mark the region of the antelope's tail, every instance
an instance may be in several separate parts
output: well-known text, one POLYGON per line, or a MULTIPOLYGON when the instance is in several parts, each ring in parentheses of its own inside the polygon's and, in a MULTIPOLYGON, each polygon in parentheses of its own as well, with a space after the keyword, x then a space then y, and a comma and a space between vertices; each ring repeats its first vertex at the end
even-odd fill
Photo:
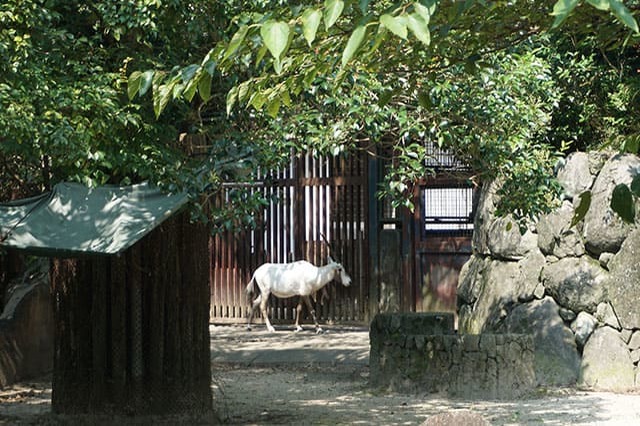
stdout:
POLYGON ((246 288, 246 293, 249 298, 254 294, 255 290, 255 276, 252 276, 252 277, 248 284, 246 288))

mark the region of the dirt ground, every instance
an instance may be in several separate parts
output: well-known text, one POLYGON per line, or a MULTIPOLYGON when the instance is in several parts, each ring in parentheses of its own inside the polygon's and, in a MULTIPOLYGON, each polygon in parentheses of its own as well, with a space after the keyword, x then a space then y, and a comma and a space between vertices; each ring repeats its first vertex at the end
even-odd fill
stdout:
POLYGON ((368 387, 369 365, 365 354, 368 348, 368 334, 365 330, 333 329, 321 336, 308 331, 294 334, 281 326, 276 333, 268 334, 258 326, 250 333, 239 327, 212 327, 212 387, 217 418, 195 420, 180 418, 112 418, 80 417, 68 418, 51 415, 50 410, 51 387, 50 377, 24 382, 0 391, 0 425, 127 424, 208 424, 218 422, 245 425, 419 425, 431 416, 443 413, 477 413, 492 425, 640 425, 640 393, 618 394, 567 389, 540 389, 528 397, 512 401, 455 400, 436 395, 407 395, 388 393, 368 387))

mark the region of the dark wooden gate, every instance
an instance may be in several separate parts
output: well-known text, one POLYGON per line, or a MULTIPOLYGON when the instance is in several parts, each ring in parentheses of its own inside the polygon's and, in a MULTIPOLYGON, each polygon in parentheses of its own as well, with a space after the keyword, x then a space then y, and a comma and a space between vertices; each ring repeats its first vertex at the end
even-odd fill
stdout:
MULTIPOLYGON (((325 265, 329 249, 324 238, 331 243, 331 255, 343 265, 354 281, 348 289, 337 283, 328 284, 329 300, 321 304, 317 300, 316 307, 320 322, 360 323, 367 320, 369 253, 366 220, 368 213, 367 156, 347 156, 320 158, 308 154, 293 157, 289 167, 269 173, 260 184, 251 187, 250 191, 259 191, 270 201, 258 219, 258 227, 237 233, 223 233, 211 238, 210 244, 211 262, 211 323, 241 322, 245 320, 248 306, 245 289, 254 270, 264 262, 282 263, 305 259, 317 265, 325 265)), ((269 314, 273 323, 294 321, 297 298, 281 300, 271 297, 269 314)), ((225 203, 230 192, 241 184, 227 186, 216 203, 225 203)))

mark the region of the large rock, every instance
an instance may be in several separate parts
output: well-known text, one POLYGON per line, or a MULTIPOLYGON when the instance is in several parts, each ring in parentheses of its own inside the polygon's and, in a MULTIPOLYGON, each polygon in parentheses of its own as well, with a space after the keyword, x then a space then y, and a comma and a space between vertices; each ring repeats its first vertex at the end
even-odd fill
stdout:
POLYGON ((468 261, 462 266, 459 276, 457 291, 458 300, 468 304, 473 304, 477 299, 481 290, 481 286, 477 284, 481 281, 481 276, 486 264, 485 259, 477 255, 472 255, 468 261))
POLYGON ((568 199, 572 199, 590 188, 593 182, 593 177, 590 172, 589 163, 589 154, 582 152, 574 152, 567 157, 563 165, 558 169, 557 178, 564 190, 564 194, 568 199))
POLYGON ((595 317, 588 313, 584 312, 580 312, 572 323, 571 325, 571 329, 574 333, 576 343, 580 349, 583 347, 595 329, 598 322, 595 317))
POLYGON ((547 297, 541 300, 536 300, 530 303, 517 306, 505 319, 500 330, 509 333, 521 333, 533 335, 535 351, 535 367, 536 379, 539 384, 552 385, 567 385, 574 384, 578 379, 580 360, 573 334, 565 325, 558 312, 559 308, 552 298, 547 297))
POLYGON ((534 299, 540 275, 545 259, 539 249, 531 252, 524 258, 517 262, 511 261, 495 261, 485 262, 481 273, 476 275, 476 280, 472 291, 468 289, 471 284, 465 284, 469 281, 463 281, 463 297, 475 300, 473 310, 465 309, 460 311, 460 329, 462 333, 476 334, 494 329, 505 316, 509 307, 519 301, 528 301, 534 299))
POLYGON ((620 250, 611 261, 608 266, 610 271, 608 278, 604 283, 610 303, 619 320, 621 326, 628 329, 636 329, 640 328, 640 261, 640 229, 634 229, 629 235, 623 244, 620 250))
POLYGON ((605 281, 608 275, 607 271, 600 267, 599 262, 587 256, 577 258, 565 258, 553 263, 547 264, 542 271, 542 281, 548 293, 562 306, 575 312, 586 311, 592 313, 596 311, 597 305, 605 299, 605 281))
POLYGON ((580 384, 599 390, 624 391, 634 387, 634 366, 628 349, 617 331, 609 327, 602 327, 596 329, 584 347, 580 378, 580 384))
POLYGON ((523 258, 529 252, 538 246, 538 235, 528 230, 522 235, 516 221, 511 216, 507 216, 496 219, 489 227, 487 245, 492 256, 501 259, 515 260, 523 258))
POLYGON ((546 255, 552 255, 561 258, 570 256, 575 257, 582 256, 585 252, 584 244, 581 233, 578 226, 571 227, 571 223, 574 213, 573 205, 569 202, 565 201, 560 208, 549 214, 542 216, 537 225, 538 237, 538 245, 541 251, 546 255))
POLYGON ((584 236, 587 249, 596 255, 605 252, 617 252, 626 237, 633 227, 622 220, 610 207, 612 193, 615 186, 622 183, 630 184, 634 176, 640 173, 640 158, 630 154, 620 154, 609 159, 600 172, 592 188, 592 198, 590 207, 584 219, 584 236))
POLYGON ((494 182, 483 184, 480 195, 474 219, 474 230, 472 238, 472 248, 475 253, 482 255, 490 255, 488 244, 490 227, 496 219, 495 213, 498 197, 497 192, 499 188, 499 183, 494 182))

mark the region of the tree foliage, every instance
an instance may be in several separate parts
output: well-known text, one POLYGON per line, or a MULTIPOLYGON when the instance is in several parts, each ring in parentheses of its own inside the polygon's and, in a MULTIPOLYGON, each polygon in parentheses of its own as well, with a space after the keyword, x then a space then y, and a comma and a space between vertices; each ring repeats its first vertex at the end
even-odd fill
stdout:
MULTIPOLYGON (((267 8, 246 8, 234 17, 225 38, 211 49, 202 62, 173 70, 170 74, 153 74, 158 88, 153 94, 156 102, 184 97, 192 102, 198 93, 206 102, 210 80, 218 74, 234 82, 226 96, 226 110, 231 118, 250 110, 252 115, 272 117, 288 137, 284 145, 335 153, 351 149, 390 146, 397 157, 381 192, 410 207, 405 196, 412 182, 425 174, 425 141, 452 151, 472 165, 478 181, 499 178, 504 181, 503 191, 508 194, 499 210, 529 217, 552 207, 560 187, 550 178, 553 166, 561 152, 573 145, 574 149, 602 144, 616 119, 617 130, 624 127, 619 111, 632 103, 629 98, 599 102, 617 83, 608 64, 608 52, 628 50, 629 30, 637 32, 637 25, 630 10, 617 0, 594 1, 580 7, 577 1, 537 2, 532 1, 500 2, 471 1, 443 2, 432 0, 390 2, 328 0, 300 5, 272 4, 267 8), (595 90, 584 85, 589 78, 599 83, 595 90), (579 29, 562 32, 573 22, 579 29), (567 119, 562 109, 573 109, 567 119), (570 52, 580 39, 578 52, 570 52)), ((138 88, 140 72, 130 76, 131 96, 144 92, 138 88)))

